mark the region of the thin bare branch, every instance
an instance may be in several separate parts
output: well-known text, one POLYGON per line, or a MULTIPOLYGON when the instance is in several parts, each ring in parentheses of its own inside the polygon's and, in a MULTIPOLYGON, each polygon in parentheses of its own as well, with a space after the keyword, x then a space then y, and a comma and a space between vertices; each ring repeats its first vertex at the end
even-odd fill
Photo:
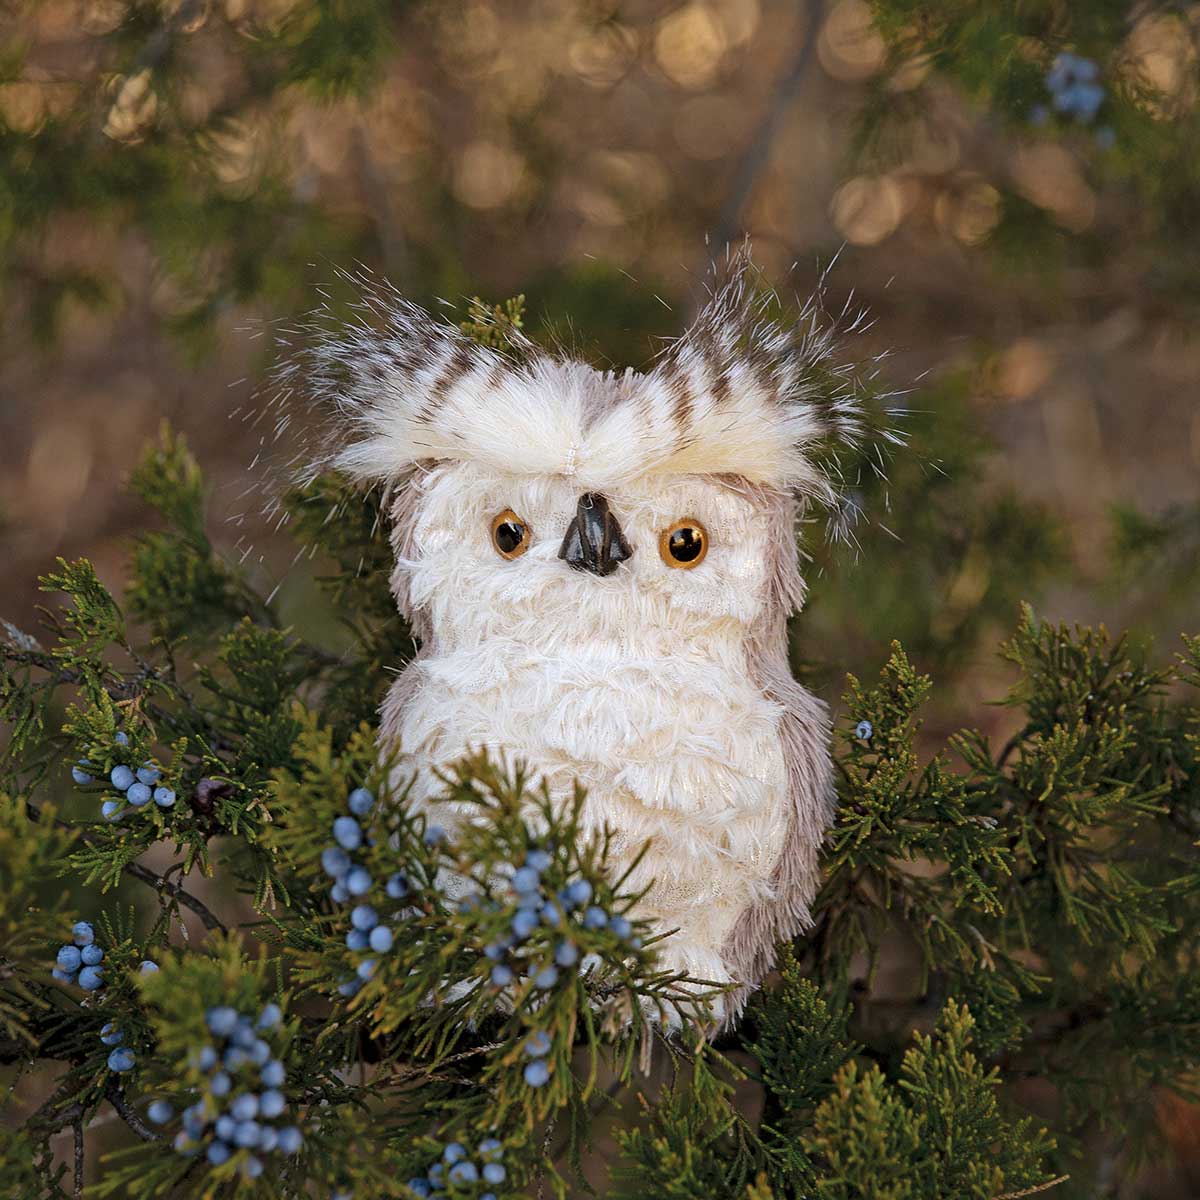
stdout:
POLYGON ((224 933, 228 932, 226 925, 200 900, 181 886, 133 861, 123 869, 134 878, 168 895, 197 915, 208 931, 224 933))
POLYGON ((83 1108, 77 1101, 56 1112, 58 1105, 76 1090, 76 1083, 69 1079, 46 1099, 26 1121, 26 1128, 42 1131, 48 1135, 56 1133, 82 1116, 83 1108))
POLYGON ((1050 1181, 1018 1191, 1003 1194, 995 1198, 995 1200, 1015 1200, 1046 1191, 1069 1180, 1070 1175, 1063 1175, 1050 1181))
POLYGON ((774 88, 768 107, 753 137, 744 152, 735 171, 729 192, 723 205, 713 234, 716 252, 720 253, 738 235, 742 210, 750 199, 769 157, 771 146, 786 114, 806 75, 816 47, 818 30, 823 6, 821 0, 807 0, 804 9, 802 41, 787 72, 774 88))
POLYGON ((19 665, 33 667, 53 673, 55 685, 66 683, 78 683, 81 679, 79 673, 69 668, 65 668, 51 655, 43 651, 17 648, 6 644, 0 644, 0 658, 19 665))
POLYGON ((82 1200, 84 1184, 84 1142, 82 1117, 74 1121, 73 1125, 74 1145, 74 1195, 77 1200, 82 1200))
MULTIPOLYGON (((198 916, 208 931, 228 932, 224 923, 200 900, 180 885, 136 862, 130 862, 122 869, 132 877, 148 885, 161 894, 166 894, 198 916)), ((85 845, 93 845, 94 841, 75 826, 56 818, 55 824, 76 834, 85 845)), ((26 807, 33 820, 43 820, 44 816, 40 808, 27 800, 26 807)))
POLYGON ((364 121, 360 120, 354 126, 351 137, 351 146, 367 206, 372 216, 381 252, 384 269, 394 276, 402 275, 407 264, 406 244, 391 197, 393 188, 384 175, 370 147, 364 121))
POLYGON ((139 1115, 126 1101, 121 1090, 114 1082, 110 1082, 105 1091, 105 1096, 114 1109, 136 1135, 142 1140, 148 1142, 161 1140, 160 1135, 156 1134, 144 1123, 139 1115))

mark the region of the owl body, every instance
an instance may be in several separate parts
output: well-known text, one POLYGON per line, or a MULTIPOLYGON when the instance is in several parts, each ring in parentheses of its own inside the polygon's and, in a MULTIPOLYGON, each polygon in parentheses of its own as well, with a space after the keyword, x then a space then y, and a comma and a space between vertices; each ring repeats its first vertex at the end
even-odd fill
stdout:
POLYGON ((448 828, 459 818, 435 799, 444 790, 434 773, 482 746, 505 761, 521 761, 559 797, 568 798, 577 779, 585 787, 584 832, 611 828, 613 869, 621 874, 648 841, 628 887, 648 890, 638 912, 663 929, 678 929, 661 947, 664 966, 722 984, 737 979, 726 950, 742 913, 777 901, 775 875, 788 836, 789 806, 783 703, 768 696, 756 674, 756 631, 767 617, 769 544, 773 531, 767 513, 730 483, 700 478, 649 478, 608 489, 607 497, 633 553, 606 578, 570 568, 558 555, 580 493, 571 478, 533 479, 446 463, 410 485, 420 493, 411 546, 397 566, 411 610, 421 612, 428 635, 423 652, 393 687, 380 732, 406 753, 402 771, 419 770, 410 798, 448 828), (694 572, 669 569, 658 555, 659 532, 682 516, 695 517, 708 531, 712 548, 694 572), (528 550, 510 563, 498 557, 488 531, 495 512, 518 512, 531 529, 528 550))
POLYGON ((450 829, 468 814, 452 811, 436 773, 479 748, 524 766, 560 799, 585 786, 584 832, 610 829, 613 866, 619 874, 647 847, 626 887, 646 891, 636 912, 669 936, 657 944, 664 967, 733 987, 717 1013, 729 1023, 772 962, 775 945, 805 929, 818 884, 817 852, 833 812, 826 711, 790 674, 786 620, 804 601, 795 526, 802 507, 835 499, 836 485, 816 463, 816 450, 853 433, 858 417, 853 385, 830 363, 831 338, 813 322, 785 327, 765 319, 740 269, 714 295, 691 329, 646 373, 610 374, 524 344, 516 358, 476 344, 385 289, 368 287, 359 324, 319 335, 315 348, 289 362, 282 383, 309 391, 332 415, 328 440, 312 462, 390 487, 395 597, 421 644, 420 654, 400 673, 383 706, 380 739, 414 781, 408 799, 450 829))

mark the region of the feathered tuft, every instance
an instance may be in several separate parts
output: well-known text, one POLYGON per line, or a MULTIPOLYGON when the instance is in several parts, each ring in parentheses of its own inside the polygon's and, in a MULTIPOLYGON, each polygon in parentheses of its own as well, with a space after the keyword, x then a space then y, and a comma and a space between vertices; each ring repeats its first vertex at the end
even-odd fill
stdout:
POLYGON ((865 309, 854 307, 852 295, 836 316, 825 307, 826 268, 814 293, 798 305, 798 313, 789 317, 777 291, 767 286, 746 242, 727 253, 725 264, 713 264, 706 302, 689 328, 665 349, 655 373, 664 373, 681 395, 680 408, 691 415, 697 439, 709 441, 723 432, 705 409, 697 416, 688 396, 723 397, 738 388, 763 395, 770 413, 772 466, 763 480, 817 502, 827 511, 827 531, 834 540, 849 540, 860 513, 855 490, 864 466, 884 478, 892 448, 904 443, 898 392, 881 390, 876 385, 886 354, 876 354, 861 362, 848 352, 850 339, 866 333, 872 326, 865 309))
POLYGON ((709 299, 687 332, 668 345, 649 372, 604 372, 542 349, 510 330, 511 353, 480 344, 453 325, 435 319, 364 269, 340 277, 360 292, 350 322, 339 321, 327 301, 299 326, 279 335, 280 363, 273 376, 277 432, 288 429, 297 399, 308 406, 301 446, 290 464, 292 482, 305 483, 330 468, 363 482, 393 484, 423 461, 475 461, 514 475, 574 475, 581 487, 601 491, 649 473, 735 476, 795 493, 828 509, 831 534, 843 537, 855 507, 843 460, 851 454, 882 471, 881 445, 901 440, 892 425, 870 425, 864 401, 880 360, 872 359, 866 375, 842 357, 844 338, 868 328, 862 312, 828 318, 819 289, 794 318, 783 319, 776 293, 764 288, 746 246, 715 271, 709 299), (875 436, 874 454, 863 452, 869 434, 875 436))

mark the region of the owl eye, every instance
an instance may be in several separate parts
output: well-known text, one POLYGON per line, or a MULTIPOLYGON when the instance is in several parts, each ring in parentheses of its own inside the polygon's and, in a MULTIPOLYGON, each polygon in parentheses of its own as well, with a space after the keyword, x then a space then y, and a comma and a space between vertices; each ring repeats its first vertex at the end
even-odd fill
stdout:
POLYGON ((496 551, 505 559, 512 560, 524 554, 529 547, 531 539, 531 530, 528 524, 510 509, 505 509, 494 518, 491 524, 491 538, 496 551))
POLYGON ((697 519, 688 517, 675 522, 659 534, 659 549, 661 558, 670 568, 691 569, 699 565, 707 554, 709 539, 707 530, 697 519))

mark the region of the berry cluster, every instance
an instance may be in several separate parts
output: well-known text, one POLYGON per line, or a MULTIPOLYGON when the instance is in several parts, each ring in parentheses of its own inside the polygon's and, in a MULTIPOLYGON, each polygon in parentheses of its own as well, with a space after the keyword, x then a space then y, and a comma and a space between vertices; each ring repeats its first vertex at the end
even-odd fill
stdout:
MULTIPOLYGON (((375 842, 365 833, 362 822, 372 813, 375 802, 373 794, 365 788, 359 787, 350 792, 347 803, 350 815, 336 817, 332 829, 335 845, 326 848, 321 855, 321 867, 334 881, 329 893, 335 903, 343 904, 353 899, 362 900, 375 884, 368 869, 353 858, 352 853, 365 845, 370 846, 375 842)), ((391 927, 383 923, 372 905, 364 901, 355 905, 350 914, 351 928, 345 938, 347 948, 355 952, 371 952, 385 955, 394 945, 394 933, 391 927)), ((352 998, 377 969, 377 959, 368 956, 359 963, 356 974, 339 985, 339 993, 346 998, 352 998)), ((403 872, 395 872, 385 883, 386 896, 394 900, 403 899, 409 892, 409 883, 403 872)))
MULTIPOLYGON (((573 924, 589 931, 609 930, 635 950, 641 946, 628 919, 593 903, 593 887, 586 879, 575 879, 552 896, 541 879, 553 860, 545 849, 533 849, 526 855, 523 865, 514 870, 510 882, 519 904, 511 922, 509 934, 485 946, 483 953, 492 964, 489 977, 494 987, 505 987, 515 982, 517 969, 523 969, 537 991, 550 991, 559 981, 560 969, 576 968, 580 958, 580 950, 571 936, 573 924), (547 927, 563 934, 554 949, 552 961, 543 961, 520 954, 539 927, 547 927)), ((531 1087, 541 1087, 549 1080, 550 1070, 546 1057, 551 1047, 546 1033, 535 1033, 525 1043, 525 1052, 531 1059, 524 1071, 524 1079, 531 1087)))
POLYGON ((496 1192, 489 1190, 479 1192, 474 1189, 500 1185, 506 1180, 507 1172, 501 1160, 503 1156, 503 1144, 494 1137, 479 1142, 474 1161, 462 1143, 452 1142, 444 1147, 442 1157, 427 1170, 425 1176, 408 1179, 407 1187, 419 1197, 441 1197, 447 1195, 447 1186, 452 1185, 456 1195, 473 1194, 477 1200, 497 1200, 496 1192))
POLYGON ((79 921, 72 928, 73 943, 61 946, 56 955, 56 964, 51 973, 53 978, 62 983, 72 983, 89 992, 98 991, 103 985, 103 967, 104 951, 95 941, 94 927, 89 922, 79 921))
MULTIPOLYGON (((256 1019, 241 1014, 227 1005, 208 1010, 205 1021, 214 1041, 196 1049, 193 1062, 208 1076, 206 1094, 180 1114, 182 1127, 174 1139, 175 1149, 182 1155, 193 1156, 204 1150, 208 1163, 220 1167, 242 1149, 248 1152, 239 1163, 239 1172, 250 1180, 261 1176, 265 1165, 255 1153, 293 1155, 302 1147, 303 1135, 295 1124, 284 1124, 288 1105, 282 1090, 286 1076, 285 1066, 273 1056, 271 1046, 261 1035, 278 1025, 283 1015, 277 1004, 266 1004, 256 1019)), ((163 1125, 172 1120, 175 1109, 161 1098, 150 1105, 146 1113, 153 1123, 163 1125)))
POLYGON ((350 792, 347 804, 351 815, 341 815, 333 821, 332 832, 336 845, 325 848, 321 856, 322 869, 335 881, 329 892, 335 903, 344 904, 352 898, 364 895, 372 888, 373 881, 369 871, 350 856, 365 845, 373 845, 372 840, 367 837, 360 820, 369 816, 374 806, 374 797, 369 790, 359 787, 350 792))
POLYGON ((118 1073, 123 1073, 132 1069, 136 1061, 135 1055, 130 1048, 119 1045, 124 1039, 124 1033, 112 1022, 108 1022, 101 1028, 100 1039, 105 1046, 115 1047, 108 1056, 107 1063, 109 1070, 118 1073))
MULTIPOLYGON (((94 928, 90 922, 79 921, 72 928, 73 942, 60 947, 56 955, 56 964, 51 973, 58 982, 75 984, 86 991, 98 991, 103 985, 104 968, 100 965, 105 957, 103 949, 96 943, 94 928)), ((111 1071, 122 1073, 132 1069, 136 1061, 133 1051, 121 1045, 125 1034, 112 1022, 108 1022, 101 1028, 100 1039, 103 1044, 114 1048, 108 1056, 107 1065, 111 1071)), ((159 970, 157 964, 146 959, 140 965, 140 974, 147 974, 159 970)))
MULTIPOLYGON (((151 761, 135 769, 124 762, 114 765, 109 773, 109 783, 123 795, 123 799, 106 799, 101 806, 101 814, 105 820, 112 822, 119 821, 125 813, 126 804, 135 808, 144 807, 152 798, 159 807, 170 808, 175 804, 176 796, 174 790, 160 783, 163 774, 151 761)), ((81 760, 72 770, 72 778, 80 787, 96 782, 91 772, 97 769, 85 760, 81 760)), ((129 745, 128 735, 122 730, 116 734, 114 745, 123 748, 129 745)))
MULTIPOLYGON (((370 950, 380 955, 390 950, 394 942, 394 936, 391 927, 381 922, 375 909, 370 904, 358 904, 352 910, 350 916, 352 928, 347 934, 345 940, 348 949, 358 952, 370 950)), ((368 957, 359 962, 354 976, 339 985, 339 993, 348 998, 353 996, 373 975, 377 967, 377 959, 368 957)))
MULTIPOLYGON (((1072 118, 1083 124, 1092 124, 1105 100, 1105 89, 1099 84, 1100 70, 1095 62, 1069 53, 1061 53, 1056 58, 1046 77, 1046 86, 1051 95, 1054 110, 1067 118, 1072 118)), ((1107 126, 1097 130, 1095 136, 1097 143, 1105 150, 1115 145, 1116 137, 1114 130, 1107 126)), ((1035 125, 1045 125, 1050 117, 1050 109, 1044 104, 1038 104, 1031 109, 1030 117, 1035 125)))
MULTIPOLYGON (((546 850, 536 849, 528 852, 523 866, 512 872, 511 885, 517 897, 518 907, 511 921, 511 934, 484 947, 484 955, 496 964, 490 972, 491 982, 500 988, 514 982, 515 972, 509 962, 541 925, 560 930, 568 934, 573 920, 589 931, 608 929, 637 949, 641 941, 631 936, 633 927, 625 917, 611 914, 602 907, 590 903, 593 895, 592 885, 585 879, 577 879, 559 891, 556 896, 548 896, 540 876, 550 865, 552 859, 546 850)), ((553 963, 533 963, 527 972, 538 990, 548 990, 556 984, 559 974, 558 968, 572 968, 579 960, 578 948, 569 936, 564 936, 555 949, 553 963)))
POLYGON ((1074 117, 1083 123, 1090 123, 1095 117, 1104 100, 1105 92, 1098 82, 1100 72, 1096 62, 1065 52, 1057 56, 1046 78, 1046 85, 1051 94, 1054 109, 1061 114, 1074 117))
MULTIPOLYGON (((103 985, 104 968, 100 965, 105 957, 103 949, 96 943, 94 928, 90 922, 80 920, 72 928, 73 943, 61 946, 56 955, 56 964, 51 973, 53 978, 62 983, 72 983, 87 991, 98 991, 103 985)), ((157 964, 149 960, 145 960, 140 963, 139 973, 145 975, 159 970, 157 964)))
POLYGON ((872 723, 868 720, 863 719, 859 722, 855 729, 855 736, 861 740, 866 741, 870 740, 874 732, 872 723))
POLYGON ((523 1074, 526 1083, 533 1088, 541 1087, 548 1081, 550 1074, 550 1067, 546 1059, 552 1047, 551 1039, 547 1033, 539 1030, 531 1034, 526 1040, 522 1048, 524 1053, 531 1061, 525 1066, 523 1074))
MULTIPOLYGON (((112 1022, 108 1022, 101 1028, 100 1041, 107 1046, 114 1047, 107 1059, 108 1070, 118 1073, 123 1073, 132 1069, 136 1061, 133 1051, 127 1047, 120 1045, 124 1040, 124 1033, 112 1022)), ((157 964, 149 960, 144 960, 140 966, 140 973, 144 975, 159 971, 157 964)))

